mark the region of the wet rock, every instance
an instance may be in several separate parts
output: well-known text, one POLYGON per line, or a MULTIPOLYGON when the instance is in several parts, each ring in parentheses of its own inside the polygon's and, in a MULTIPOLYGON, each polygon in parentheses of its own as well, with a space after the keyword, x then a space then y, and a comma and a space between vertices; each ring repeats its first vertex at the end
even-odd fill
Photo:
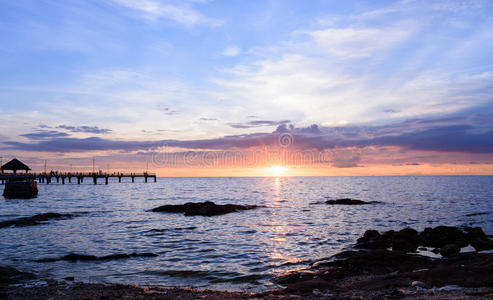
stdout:
POLYGON ((6 182, 5 185, 3 196, 8 199, 25 199, 36 198, 38 194, 37 181, 12 181, 10 182, 6 182))
POLYGON ((476 251, 492 250, 493 248, 493 241, 489 239, 487 235, 486 235, 480 227, 466 227, 463 229, 467 232, 466 237, 467 241, 474 247, 476 251))
POLYGON ((455 244, 448 244, 440 248, 440 254, 444 257, 449 257, 451 256, 459 253, 461 248, 459 245, 455 244))
POLYGON ((475 249, 477 251, 493 250, 493 241, 489 239, 479 239, 472 241, 471 244, 475 249))
POLYGON ((206 202, 196 203, 189 202, 184 204, 176 205, 165 205, 152 209, 153 212, 183 213, 187 216, 193 216, 197 215, 204 216, 212 216, 221 215, 234 212, 258 208, 260 206, 252 205, 237 205, 233 204, 219 205, 209 201, 206 202))
POLYGON ((407 252, 415 252, 417 249, 419 244, 418 241, 418 233, 416 230, 409 228, 405 228, 393 234, 392 243, 392 250, 407 252))
POLYGON ((304 281, 297 282, 289 285, 286 289, 287 292, 289 292, 297 294, 309 294, 313 293, 314 290, 322 291, 330 289, 332 290, 336 287, 335 286, 327 281, 326 281, 322 279, 317 278, 313 279, 309 279, 304 281))
POLYGON ((388 236, 381 235, 375 230, 368 230, 364 233, 363 237, 358 239, 355 248, 362 249, 386 249, 390 247, 391 245, 391 238, 390 240, 388 236))
POLYGON ((420 241, 420 245, 428 247, 435 247, 440 248, 448 244, 463 244, 463 240, 467 240, 465 235, 463 231, 458 228, 454 227, 446 226, 439 226, 434 228, 427 228, 419 235, 420 241))
POLYGON ((376 250, 374 251, 345 251, 335 256, 337 260, 318 264, 319 267, 330 267, 330 272, 323 275, 318 275, 323 279, 327 280, 330 278, 343 278, 349 276, 372 274, 385 274, 395 272, 409 272, 416 269, 426 268, 434 264, 431 258, 423 256, 385 250, 376 250))
POLYGON ((0 287, 4 285, 14 284, 22 281, 32 279, 36 277, 33 274, 19 271, 11 267, 8 267, 0 266, 0 287))
POLYGON ((99 257, 93 255, 89 255, 72 253, 58 258, 46 258, 35 260, 37 262, 46 262, 67 261, 71 262, 84 261, 101 261, 110 260, 125 259, 133 257, 154 257, 159 256, 153 253, 142 253, 120 254, 115 254, 99 257))
POLYGON ((325 201, 325 204, 334 205, 366 205, 376 203, 374 202, 368 202, 360 200, 353 199, 347 198, 342 198, 344 199, 330 200, 325 201))
MULTIPOLYGON (((423 256, 394 251, 382 250, 373 251, 347 251, 333 256, 331 261, 325 262, 304 271, 292 273, 287 277, 275 282, 289 287, 284 291, 291 294, 305 295, 311 290, 315 289, 322 290, 327 289, 348 295, 369 295, 369 290, 384 294, 396 289, 407 289, 412 286, 419 290, 452 286, 459 286, 468 288, 493 287, 493 254, 483 254, 474 252, 458 253, 448 258, 434 259, 423 256)), ((449 287, 442 290, 448 291, 449 287)), ((338 298, 350 298, 342 296, 338 298)), ((457 244, 453 247, 457 249, 457 244)))
POLYGON ((0 228, 13 226, 17 227, 26 226, 31 226, 40 224, 44 224, 47 221, 52 220, 69 219, 77 215, 74 214, 65 214, 53 213, 48 213, 40 214, 30 217, 26 217, 9 220, 0 222, 0 228))

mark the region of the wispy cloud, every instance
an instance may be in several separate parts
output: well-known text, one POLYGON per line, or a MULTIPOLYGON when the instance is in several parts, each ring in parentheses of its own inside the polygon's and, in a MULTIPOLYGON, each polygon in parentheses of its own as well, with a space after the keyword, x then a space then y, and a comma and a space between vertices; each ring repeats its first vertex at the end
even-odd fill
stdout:
POLYGON ((220 26, 224 23, 223 21, 205 16, 196 9, 194 7, 192 1, 170 1, 148 0, 109 0, 134 11, 134 15, 145 20, 158 21, 162 19, 166 19, 188 26, 202 25, 215 27, 220 26))
POLYGON ((71 132, 78 133, 82 133, 103 134, 107 134, 112 132, 112 130, 104 128, 100 128, 97 126, 75 126, 63 125, 59 125, 55 128, 67 130, 71 132))
POLYGON ((492 40, 485 37, 489 30, 483 24, 493 24, 475 5, 466 14, 456 10, 425 5, 402 2, 372 11, 365 11, 357 15, 341 16, 314 29, 295 31, 288 40, 267 47, 255 49, 254 54, 258 54, 257 59, 251 59, 225 71, 216 81, 222 89, 217 94, 237 105, 248 103, 249 109, 260 112, 275 111, 284 118, 290 119, 298 123, 316 123, 330 125, 341 123, 359 123, 449 113, 469 107, 485 104, 492 100, 493 86, 490 79, 486 79, 491 69, 491 65, 479 63, 476 57, 485 55, 493 46, 492 40), (454 20, 460 20, 469 24, 467 32, 448 23, 454 20), (481 22, 482 26, 473 26, 475 22, 481 22))
POLYGON ((232 57, 239 55, 241 53, 241 49, 237 46, 231 46, 226 48, 225 48, 222 53, 222 55, 232 57))
POLYGON ((258 127, 269 126, 276 126, 288 124, 292 121, 288 120, 277 121, 265 120, 253 120, 255 121, 251 121, 242 123, 229 123, 228 125, 232 127, 233 128, 238 128, 242 129, 258 127))
POLYGON ((68 133, 52 130, 39 130, 33 133, 22 134, 21 136, 27 138, 31 140, 42 140, 56 138, 64 137, 68 137, 70 135, 68 133))

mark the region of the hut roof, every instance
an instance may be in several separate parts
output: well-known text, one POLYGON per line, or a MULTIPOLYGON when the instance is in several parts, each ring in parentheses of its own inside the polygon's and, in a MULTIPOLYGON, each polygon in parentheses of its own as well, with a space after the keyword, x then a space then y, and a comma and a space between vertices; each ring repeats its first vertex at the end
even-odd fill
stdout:
POLYGON ((24 170, 28 171, 31 170, 28 166, 23 163, 15 158, 10 161, 2 166, 1 167, 2 170, 10 170, 14 171, 19 170, 24 170))

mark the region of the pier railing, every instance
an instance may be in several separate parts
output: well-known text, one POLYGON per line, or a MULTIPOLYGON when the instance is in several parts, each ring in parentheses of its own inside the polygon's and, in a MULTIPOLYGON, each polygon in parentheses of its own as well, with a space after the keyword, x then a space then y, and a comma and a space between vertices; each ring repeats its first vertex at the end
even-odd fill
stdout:
POLYGON ((85 178, 92 178, 94 184, 97 184, 97 180, 100 178, 105 178, 105 184, 108 184, 110 178, 118 178, 119 183, 124 178, 131 178, 132 182, 135 182, 135 178, 143 178, 147 184, 149 178, 154 179, 155 183, 157 180, 157 175, 154 173, 145 172, 141 173, 125 172, 72 172, 52 171, 49 172, 17 174, 9 173, 0 173, 0 181, 2 184, 6 181, 19 181, 24 180, 31 181, 38 180, 38 182, 47 184, 51 183, 54 178, 58 184, 60 180, 63 185, 67 180, 70 184, 73 179, 77 179, 77 184, 83 183, 85 178))

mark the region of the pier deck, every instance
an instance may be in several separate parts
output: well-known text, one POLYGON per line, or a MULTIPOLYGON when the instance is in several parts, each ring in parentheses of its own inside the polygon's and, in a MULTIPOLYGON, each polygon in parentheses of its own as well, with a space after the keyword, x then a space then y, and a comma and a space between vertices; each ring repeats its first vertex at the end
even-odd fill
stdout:
POLYGON ((96 172, 54 172, 46 173, 42 173, 13 174, 9 173, 0 173, 0 183, 3 184, 8 181, 19 181, 23 180, 32 181, 36 180, 40 183, 44 183, 49 184, 56 180, 56 182, 64 184, 67 182, 72 184, 72 179, 77 180, 77 184, 81 184, 87 178, 92 179, 93 183, 97 184, 98 179, 102 178, 105 180, 105 184, 109 184, 109 178, 118 178, 118 182, 122 182, 122 178, 131 178, 131 182, 135 182, 135 178, 144 178, 144 180, 147 184, 149 178, 154 179, 154 182, 158 181, 155 173, 150 173, 146 172, 140 173, 130 173, 116 172, 112 173, 96 172))

